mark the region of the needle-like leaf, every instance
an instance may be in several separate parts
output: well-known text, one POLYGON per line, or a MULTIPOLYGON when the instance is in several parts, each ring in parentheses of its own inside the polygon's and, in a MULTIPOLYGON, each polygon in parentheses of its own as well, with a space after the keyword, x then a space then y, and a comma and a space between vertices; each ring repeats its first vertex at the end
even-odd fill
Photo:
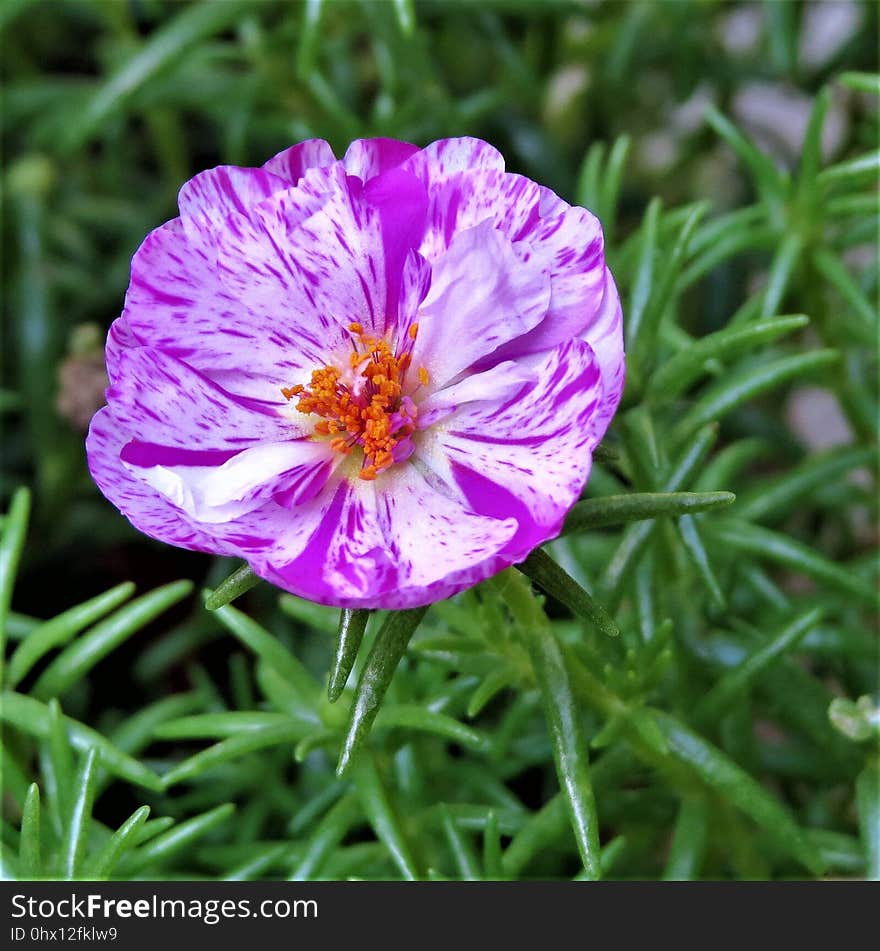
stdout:
POLYGON ((571 609, 576 616, 592 623, 605 635, 614 637, 620 633, 614 620, 604 607, 598 602, 546 553, 541 549, 535 549, 517 568, 548 593, 571 609))
POLYGON ((343 691, 356 659, 370 615, 370 611, 364 610, 341 609, 336 647, 328 682, 328 698, 334 703, 343 691))
POLYGON ((338 774, 344 774, 363 743, 375 719, 392 678, 411 638, 426 612, 425 607, 390 613, 377 634, 360 676, 350 710, 347 729, 337 769, 338 774))
POLYGON ((205 597, 205 606, 207 610, 214 611, 241 596, 258 584, 261 580, 246 562, 238 568, 205 597))

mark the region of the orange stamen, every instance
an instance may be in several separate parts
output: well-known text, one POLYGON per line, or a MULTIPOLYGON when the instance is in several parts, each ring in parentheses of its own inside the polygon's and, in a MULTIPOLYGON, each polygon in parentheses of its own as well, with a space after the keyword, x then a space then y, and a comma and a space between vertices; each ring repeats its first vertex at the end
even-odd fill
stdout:
MULTIPOLYGON (((348 455, 357 444, 363 448, 364 464, 359 473, 361 479, 372 482, 381 471, 394 465, 394 446, 414 433, 416 413, 410 401, 403 399, 405 374, 411 362, 410 353, 396 355, 387 341, 367 334, 360 323, 352 322, 347 327, 355 339, 355 350, 348 357, 349 369, 357 375, 351 384, 334 365, 327 365, 312 372, 310 384, 281 388, 286 400, 299 396, 296 406, 297 411, 322 417, 315 425, 314 431, 317 436, 331 436, 330 449, 348 455)), ((421 367, 417 375, 424 386, 428 381, 427 372, 421 367)), ((408 330, 409 337, 414 340, 419 326, 413 323, 408 330)))
POLYGON ((337 437, 330 441, 330 447, 335 451, 337 451, 347 455, 351 453, 352 449, 347 440, 341 437, 337 437))

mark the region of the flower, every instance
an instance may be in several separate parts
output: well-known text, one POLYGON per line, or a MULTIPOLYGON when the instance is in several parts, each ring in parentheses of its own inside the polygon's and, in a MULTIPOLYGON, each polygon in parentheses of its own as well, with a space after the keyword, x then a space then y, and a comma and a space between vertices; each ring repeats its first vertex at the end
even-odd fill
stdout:
POLYGON ((180 216, 150 233, 135 255, 123 313, 111 326, 106 346, 107 404, 93 419, 86 444, 91 472, 102 493, 143 533, 176 546, 244 558, 259 576, 306 599, 342 607, 407 608, 445 598, 509 566, 555 535, 589 475, 592 454, 619 403, 624 373, 620 301, 605 259, 598 219, 521 175, 505 172, 502 154, 482 140, 461 138, 437 141, 423 149, 388 139, 356 140, 338 161, 325 141, 312 140, 293 146, 258 168, 218 167, 195 176, 179 192, 180 216))

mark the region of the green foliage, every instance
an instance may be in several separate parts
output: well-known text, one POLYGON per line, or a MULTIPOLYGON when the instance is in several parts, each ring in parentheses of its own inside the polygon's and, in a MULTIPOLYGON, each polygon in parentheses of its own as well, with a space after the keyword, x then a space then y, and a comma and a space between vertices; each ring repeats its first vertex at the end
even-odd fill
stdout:
POLYGON ((9 312, 3 331, 4 509, 0 555, 2 874, 22 878, 671 878, 880 877, 876 519, 878 87, 870 5, 860 6, 863 28, 821 68, 800 59, 807 5, 497 3, 323 2, 64 3, 23 2, 0 11, 5 58, 3 214, 9 312), (57 367, 96 359, 83 323, 106 325, 120 309, 131 254, 148 230, 173 215, 175 191, 189 175, 218 161, 254 165, 297 139, 321 134, 340 151, 353 136, 378 134, 421 142, 451 134, 481 134, 504 150, 510 165, 599 213, 626 317, 628 376, 624 402, 561 536, 517 567, 425 612, 338 612, 273 591, 244 567, 151 545, 98 497, 85 469, 80 432, 55 409, 57 367), (739 92, 755 75, 813 96, 798 157, 753 134, 737 114, 739 92), (656 172, 648 144, 701 82, 713 92, 704 123, 676 140, 673 166, 656 172), (726 15, 745 10, 758 25, 750 55, 721 48, 726 15), (798 423, 798 407, 819 391, 841 417, 833 440, 824 421, 798 423), (843 114, 848 129, 830 160, 823 140, 843 114))

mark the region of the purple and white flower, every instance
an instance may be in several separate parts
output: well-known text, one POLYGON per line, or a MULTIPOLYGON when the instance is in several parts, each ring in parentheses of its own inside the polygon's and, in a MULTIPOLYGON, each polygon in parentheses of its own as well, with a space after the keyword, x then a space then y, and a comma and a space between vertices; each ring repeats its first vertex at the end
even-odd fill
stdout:
POLYGON ((388 139, 355 140, 340 161, 320 139, 281 152, 260 169, 221 167, 199 174, 179 192, 180 216, 151 233, 136 252, 123 314, 113 323, 107 340, 108 404, 94 416, 87 442, 90 470, 101 491, 142 532, 173 545, 246 559, 259 576, 313 601, 344 607, 407 608, 443 599, 525 558, 532 549, 555 536, 588 477, 592 455, 619 403, 624 376, 620 302, 604 258, 601 226, 594 216, 523 176, 507 173, 500 152, 481 140, 462 138, 437 141, 424 149, 388 139))

